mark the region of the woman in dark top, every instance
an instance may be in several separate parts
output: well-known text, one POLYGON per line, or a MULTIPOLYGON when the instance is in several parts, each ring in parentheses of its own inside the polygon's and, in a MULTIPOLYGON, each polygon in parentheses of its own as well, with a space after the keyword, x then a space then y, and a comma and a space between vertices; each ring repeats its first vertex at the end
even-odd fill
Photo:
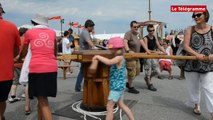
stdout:
POLYGON ((212 26, 208 24, 207 23, 209 19, 209 12, 207 11, 205 12, 194 12, 192 16, 192 17, 196 23, 197 24, 188 28, 187 29, 184 38, 184 44, 183 42, 184 48, 188 54, 195 56, 196 56, 197 60, 191 60, 187 61, 185 67, 184 66, 185 72, 186 82, 189 95, 188 94, 189 98, 188 105, 193 105, 193 113, 199 115, 201 114, 200 107, 200 98, 201 88, 203 91, 205 100, 207 108, 211 115, 211 119, 213 120, 213 79, 212 81, 213 73, 213 35, 212 26), (209 57, 209 61, 202 61, 205 55, 209 57))

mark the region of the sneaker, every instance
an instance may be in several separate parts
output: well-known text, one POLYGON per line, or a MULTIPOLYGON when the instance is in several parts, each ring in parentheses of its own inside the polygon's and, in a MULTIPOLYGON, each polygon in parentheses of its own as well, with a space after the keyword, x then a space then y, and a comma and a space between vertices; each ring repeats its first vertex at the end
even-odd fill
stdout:
POLYGON ((23 98, 25 98, 25 94, 24 93, 20 96, 23 98))
POLYGON ((75 92, 83 92, 83 89, 79 90, 75 90, 75 92))
POLYGON ((8 100, 10 103, 15 103, 13 102, 19 101, 22 99, 17 97, 15 98, 10 97, 8 100))
POLYGON ((148 84, 148 89, 151 91, 157 91, 157 89, 152 85, 154 84, 150 84, 149 86, 148 84))
POLYGON ((130 93, 139 94, 139 91, 137 90, 133 87, 131 88, 129 88, 128 91, 130 93))

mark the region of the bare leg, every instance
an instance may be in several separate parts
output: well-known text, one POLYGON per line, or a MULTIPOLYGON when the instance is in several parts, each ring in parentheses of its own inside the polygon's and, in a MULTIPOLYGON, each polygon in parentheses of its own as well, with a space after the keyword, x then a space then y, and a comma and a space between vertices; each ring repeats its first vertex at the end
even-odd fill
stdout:
POLYGON ((173 79, 172 72, 171 70, 167 71, 169 72, 169 79, 172 80, 173 79))
POLYGON ((172 72, 171 66, 168 70, 169 74, 169 78, 170 80, 173 79, 172 72))
POLYGON ((123 110, 129 119, 130 120, 134 120, 134 117, 132 112, 131 111, 128 107, 128 106, 125 105, 122 99, 121 98, 118 102, 119 107, 123 110))
POLYGON ((128 80, 129 88, 133 87, 132 86, 132 84, 133 80, 129 78, 128 80))
POLYGON ((41 111, 42 115, 45 120, 52 120, 52 116, 49 106, 47 97, 45 97, 39 96, 38 98, 38 102, 39 110, 41 111))
POLYGON ((211 113, 211 119, 213 120, 213 113, 211 113))
MULTIPOLYGON (((30 103, 30 101, 28 93, 28 83, 25 87, 25 111, 27 112, 31 112, 30 103)), ((26 114, 27 114, 27 113, 26 112, 26 114)))
POLYGON ((3 120, 4 115, 6 108, 6 101, 2 102, 0 102, 0 120, 3 120))
POLYGON ((42 113, 40 109, 38 104, 37 108, 38 107, 37 109, 38 113, 38 120, 42 120, 42 116, 43 118, 42 113))
POLYGON ((16 96, 17 86, 18 85, 12 85, 11 88, 10 95, 12 96, 16 96))
MULTIPOLYGON (((73 73, 73 71, 71 67, 69 67, 69 72, 72 73, 73 73)), ((69 66, 70 65, 71 66, 72 61, 70 60, 69 66)))
POLYGON ((183 66, 179 66, 180 70, 180 80, 185 79, 184 69, 183 66))
MULTIPOLYGON (((66 73, 70 74, 70 67, 69 67, 67 68, 66 69, 66 73)), ((69 62, 65 62, 65 65, 70 65, 69 62)))
POLYGON ((108 101, 107 106, 107 112, 106 119, 104 120, 113 120, 113 108, 115 104, 113 101, 108 101))

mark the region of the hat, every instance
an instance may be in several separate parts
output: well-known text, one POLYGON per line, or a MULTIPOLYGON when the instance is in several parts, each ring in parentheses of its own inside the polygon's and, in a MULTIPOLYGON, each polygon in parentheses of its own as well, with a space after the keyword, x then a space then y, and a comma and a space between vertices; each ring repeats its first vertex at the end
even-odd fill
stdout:
POLYGON ((44 16, 45 15, 36 14, 34 18, 30 20, 40 25, 48 25, 48 17, 44 16))
POLYGON ((119 48, 124 48, 124 42, 122 38, 118 37, 112 37, 114 38, 110 38, 108 41, 108 48, 112 49, 116 48, 114 49, 119 48))
POLYGON ((0 2, 0 7, 2 10, 4 14, 6 12, 4 11, 2 6, 0 2))

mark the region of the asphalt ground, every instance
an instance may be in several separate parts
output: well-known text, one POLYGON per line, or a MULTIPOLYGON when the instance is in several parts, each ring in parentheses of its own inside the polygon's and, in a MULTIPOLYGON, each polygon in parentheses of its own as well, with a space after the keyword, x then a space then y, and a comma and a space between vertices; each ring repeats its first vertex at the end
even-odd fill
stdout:
MULTIPOLYGON (((158 79, 157 77, 153 78, 154 85, 158 90, 155 92, 148 90, 144 80, 144 71, 134 80, 134 84, 135 88, 141 92, 138 94, 132 94, 125 91, 124 99, 137 101, 137 103, 132 106, 131 109, 135 117, 135 120, 210 120, 210 115, 207 110, 205 104, 203 97, 202 96, 201 103, 201 109, 202 113, 200 116, 193 114, 192 109, 185 104, 187 99, 187 93, 185 84, 185 80, 178 80, 180 71, 177 66, 172 66, 173 71, 172 71, 174 78, 171 80, 168 79, 168 72, 164 71, 160 74, 164 79, 158 79)), ((67 80, 63 80, 62 73, 61 69, 58 70, 58 90, 56 98, 49 98, 49 101, 54 120, 74 120, 71 118, 53 114, 58 110, 73 103, 73 101, 77 100, 76 96, 82 98, 82 92, 75 92, 74 88, 77 76, 79 69, 76 65, 72 68, 74 73, 67 75, 67 80)), ((14 103, 9 103, 7 100, 7 107, 5 115, 6 120, 37 120, 37 103, 36 99, 31 101, 32 114, 25 116, 24 105, 24 100, 19 101, 14 103)), ((19 85, 17 95, 20 96, 23 92, 23 86, 19 85)), ((127 116, 123 115, 123 120, 127 120, 127 116)), ((83 118, 79 116, 78 120, 82 120, 83 118)))

